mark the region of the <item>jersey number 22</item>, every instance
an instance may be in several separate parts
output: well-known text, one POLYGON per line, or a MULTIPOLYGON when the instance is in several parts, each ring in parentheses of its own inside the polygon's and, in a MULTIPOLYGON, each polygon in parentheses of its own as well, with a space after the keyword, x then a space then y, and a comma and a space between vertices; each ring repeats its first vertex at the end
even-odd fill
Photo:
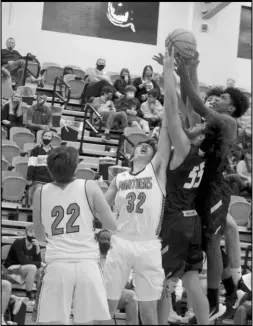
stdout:
POLYGON ((71 215, 67 223, 66 224, 66 230, 63 229, 65 228, 58 228, 58 226, 64 217, 66 215, 62 206, 55 206, 52 211, 51 214, 52 217, 56 219, 54 221, 52 224, 51 228, 52 236, 56 235, 60 235, 65 233, 69 234, 70 233, 74 233, 79 232, 79 226, 77 225, 73 225, 80 214, 80 208, 78 204, 74 203, 73 203, 68 206, 66 213, 67 215, 71 215))
POLYGON ((183 188, 188 189, 194 188, 198 188, 200 184, 204 171, 205 162, 202 162, 199 166, 195 166, 192 170, 189 175, 189 179, 191 179, 191 181, 189 183, 185 183, 183 187, 183 188))

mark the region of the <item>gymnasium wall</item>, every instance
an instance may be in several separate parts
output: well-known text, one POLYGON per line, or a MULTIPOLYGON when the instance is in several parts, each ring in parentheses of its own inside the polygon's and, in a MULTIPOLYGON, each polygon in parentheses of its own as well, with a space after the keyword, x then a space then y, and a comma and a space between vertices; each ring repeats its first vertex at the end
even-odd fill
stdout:
POLYGON ((237 58, 237 50, 241 9, 241 5, 251 5, 251 3, 239 3, 233 2, 217 15, 208 21, 210 33, 200 33, 200 26, 203 22, 196 13, 198 3, 178 2, 180 3, 160 2, 157 46, 118 41, 53 32, 45 31, 41 29, 42 24, 43 2, 20 3, 16 2, 2 2, 2 46, 5 47, 5 41, 10 35, 16 39, 16 49, 22 54, 33 52, 41 62, 50 61, 63 65, 72 63, 80 66, 85 69, 94 66, 97 58, 103 56, 107 61, 108 70, 117 72, 123 67, 128 67, 133 74, 140 74, 145 64, 152 64, 156 71, 161 72, 162 68, 151 59, 153 54, 164 51, 164 41, 168 33, 176 28, 191 28, 197 38, 199 51, 201 55, 201 61, 199 69, 200 80, 210 84, 224 84, 227 77, 235 78, 238 86, 251 89, 251 60, 237 58))

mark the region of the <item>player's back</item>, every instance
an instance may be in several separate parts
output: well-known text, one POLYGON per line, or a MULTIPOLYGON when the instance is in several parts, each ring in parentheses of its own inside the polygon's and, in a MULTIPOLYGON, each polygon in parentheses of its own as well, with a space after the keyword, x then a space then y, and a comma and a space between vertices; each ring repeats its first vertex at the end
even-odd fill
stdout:
POLYGON ((115 203, 118 213, 118 223, 117 234, 129 238, 133 237, 142 238, 147 238, 149 239, 156 238, 159 233, 160 224, 164 206, 164 196, 158 184, 152 163, 149 163, 144 169, 135 175, 129 172, 125 172, 118 174, 116 178, 117 194, 115 199, 115 203))
POLYGON ((47 238, 46 257, 46 263, 57 260, 58 261, 77 261, 87 259, 99 259, 99 250, 97 241, 95 239, 94 216, 89 205, 86 190, 86 180, 76 179, 62 188, 53 183, 47 184, 42 187, 41 194, 41 217, 47 238))
POLYGON ((179 212, 193 210, 195 209, 195 199, 197 195, 199 185, 200 185, 204 170, 205 164, 205 159, 197 154, 199 150, 196 146, 192 145, 189 153, 184 161, 180 166, 173 170, 170 169, 170 163, 168 164, 167 171, 166 194, 166 200, 164 216, 164 220, 169 219, 170 215, 179 212))

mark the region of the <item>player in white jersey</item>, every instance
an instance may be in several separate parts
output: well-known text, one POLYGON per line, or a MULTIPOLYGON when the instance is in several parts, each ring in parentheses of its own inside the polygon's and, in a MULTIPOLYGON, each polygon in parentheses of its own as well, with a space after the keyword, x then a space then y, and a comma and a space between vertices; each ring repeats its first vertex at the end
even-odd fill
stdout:
MULTIPOLYGON (((143 324, 157 324, 157 301, 161 295, 164 278, 164 272, 162 267, 161 254, 161 243, 158 237, 160 230, 162 219, 165 194, 166 170, 170 155, 170 141, 168 136, 167 123, 166 117, 164 115, 157 151, 155 143, 152 139, 138 144, 135 148, 132 155, 132 171, 119 174, 113 179, 105 196, 109 205, 115 204, 118 214, 118 223, 117 232, 113 235, 111 240, 112 248, 109 250, 104 268, 104 273, 106 284, 108 300, 110 312, 112 317, 115 313, 122 291, 129 278, 129 274, 133 268, 136 299, 139 303, 141 320, 143 324)), ((165 110, 171 104, 166 96, 165 101, 165 110)))
POLYGON ((74 317, 74 322, 80 324, 91 323, 95 320, 106 320, 110 319, 105 286, 99 263, 99 248, 95 237, 94 220, 95 213, 100 219, 104 227, 114 231, 116 227, 116 220, 105 200, 103 193, 94 181, 88 181, 74 178, 78 162, 78 154, 75 148, 69 147, 64 148, 60 147, 53 150, 49 155, 47 159, 48 168, 54 182, 45 185, 35 193, 33 204, 33 220, 37 239, 41 241, 47 241, 45 260, 47 264, 38 292, 34 314, 34 321, 40 323, 57 323, 68 324, 72 306, 74 317))

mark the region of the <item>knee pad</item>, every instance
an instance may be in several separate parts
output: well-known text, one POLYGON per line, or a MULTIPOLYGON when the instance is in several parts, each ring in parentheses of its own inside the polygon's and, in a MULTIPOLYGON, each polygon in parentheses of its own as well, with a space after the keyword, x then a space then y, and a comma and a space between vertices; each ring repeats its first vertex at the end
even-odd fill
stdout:
POLYGON ((224 269, 228 267, 229 266, 228 259, 228 258, 225 252, 222 248, 220 248, 222 256, 223 267, 224 269))

